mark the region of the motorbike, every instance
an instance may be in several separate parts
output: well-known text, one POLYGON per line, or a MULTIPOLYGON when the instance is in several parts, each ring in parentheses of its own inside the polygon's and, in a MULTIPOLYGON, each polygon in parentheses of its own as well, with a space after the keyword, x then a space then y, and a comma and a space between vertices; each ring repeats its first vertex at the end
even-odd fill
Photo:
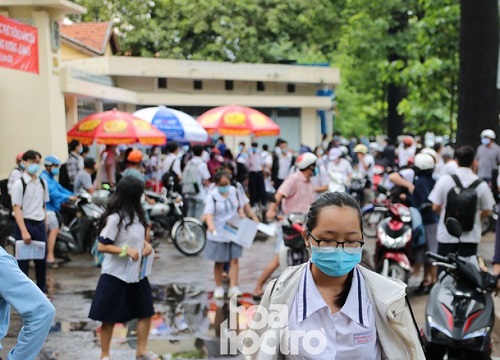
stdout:
POLYGON ((0 206, 0 246, 5 247, 9 242, 9 238, 13 233, 15 221, 14 217, 12 216, 11 211, 7 208, 0 206))
POLYGON ((66 203, 61 205, 60 220, 60 229, 56 240, 55 251, 55 256, 69 261, 69 253, 81 253, 90 251, 97 235, 97 230, 100 219, 105 210, 105 205, 109 196, 109 192, 105 190, 99 190, 92 195, 84 191, 78 195, 78 200, 74 203, 66 203))
POLYGON ((381 221, 377 228, 377 238, 374 258, 375 270, 384 276, 397 279, 407 283, 410 277, 411 265, 409 257, 412 246, 412 216, 409 208, 400 203, 390 203, 387 208, 389 216, 381 221))
POLYGON ((350 185, 350 195, 354 197, 360 205, 361 204, 362 204, 364 200, 363 198, 364 192, 367 180, 365 176, 359 170, 355 170, 352 175, 350 185))
MULTIPOLYGON (((491 293, 496 290, 497 276, 481 270, 481 260, 477 256, 463 257, 453 253, 443 256, 428 252, 426 256, 437 261, 432 264, 445 268, 440 275, 438 283, 432 288, 426 307, 426 322, 423 330, 424 342, 428 359, 442 359, 446 354, 448 359, 490 359, 492 348, 491 334, 494 327, 495 316, 494 311, 494 305, 491 293)), ((449 218, 446 222, 446 227, 449 233, 460 240, 462 228, 459 222, 453 218, 449 218)))
POLYGON ((366 204, 362 207, 363 227, 363 232, 366 237, 375 238, 377 235, 377 230, 380 222, 388 216, 389 212, 390 201, 386 189, 379 185, 377 188, 378 195, 375 198, 374 202, 366 204))
POLYGON ((156 204, 147 204, 146 209, 150 217, 152 226, 151 233, 151 242, 157 245, 160 238, 166 237, 169 235, 178 251, 187 256, 196 256, 204 249, 206 242, 206 233, 202 222, 195 218, 189 217, 185 217, 183 210, 183 200, 181 195, 171 190, 167 190, 160 194, 146 190, 145 195, 154 200, 156 204))
POLYGON ((303 226, 305 224, 307 215, 303 213, 291 213, 282 220, 282 227, 284 246, 281 247, 280 252, 280 264, 291 266, 298 265, 307 262, 309 259, 309 252, 302 236, 303 226))
POLYGON ((493 207, 492 211, 490 216, 481 219, 481 231, 482 235, 483 235, 490 231, 495 232, 496 228, 496 223, 498 220, 499 206, 497 202, 493 207))

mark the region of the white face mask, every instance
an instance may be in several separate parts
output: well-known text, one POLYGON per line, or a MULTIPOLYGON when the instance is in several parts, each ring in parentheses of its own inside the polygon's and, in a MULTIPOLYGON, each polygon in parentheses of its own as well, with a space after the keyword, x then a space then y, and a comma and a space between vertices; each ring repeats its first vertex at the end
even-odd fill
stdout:
POLYGON ((491 141, 489 138, 481 138, 481 143, 484 145, 489 145, 491 141))

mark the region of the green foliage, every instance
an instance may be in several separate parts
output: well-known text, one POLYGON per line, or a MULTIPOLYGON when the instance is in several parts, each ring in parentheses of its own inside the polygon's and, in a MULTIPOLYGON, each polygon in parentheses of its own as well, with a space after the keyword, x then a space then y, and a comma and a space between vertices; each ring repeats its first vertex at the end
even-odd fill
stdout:
POLYGON ((334 66, 340 67, 342 84, 337 90, 338 115, 334 126, 347 136, 360 133, 373 134, 387 132, 387 85, 392 84, 405 86, 409 96, 398 105, 398 112, 405 117, 407 130, 418 133, 429 131, 449 133, 456 120, 457 106, 458 56, 459 2, 450 0, 257 0, 233 0, 229 1, 209 0, 74 0, 89 9, 87 15, 73 17, 77 21, 113 21, 118 31, 121 47, 126 55, 183 59, 273 63, 280 60, 294 59, 301 63, 329 62, 334 66), (402 19, 408 23, 402 31, 395 31, 402 19))

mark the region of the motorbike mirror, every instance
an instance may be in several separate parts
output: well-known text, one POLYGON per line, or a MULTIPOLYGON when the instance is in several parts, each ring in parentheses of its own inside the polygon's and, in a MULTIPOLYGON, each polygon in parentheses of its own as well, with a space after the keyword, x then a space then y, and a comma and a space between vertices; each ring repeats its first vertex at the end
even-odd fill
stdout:
POLYGON ((449 234, 455 237, 460 238, 460 237, 462 233, 462 227, 459 221, 455 218, 450 217, 445 221, 445 225, 447 230, 449 234))

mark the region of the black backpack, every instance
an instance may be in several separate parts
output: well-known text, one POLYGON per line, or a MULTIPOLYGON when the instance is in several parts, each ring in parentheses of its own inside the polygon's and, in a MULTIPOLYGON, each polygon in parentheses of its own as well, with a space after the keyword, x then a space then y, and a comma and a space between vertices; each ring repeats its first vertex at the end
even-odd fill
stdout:
POLYGON ((12 210, 11 198, 9 193, 7 183, 8 185, 8 179, 2 179, 4 180, 0 180, 0 205, 5 208, 11 210, 12 210))
POLYGON ((445 220, 451 217, 456 218, 462 226, 463 231, 471 231, 474 225, 477 208, 478 197, 475 188, 483 181, 479 178, 468 187, 464 188, 458 177, 455 175, 451 175, 456 185, 450 189, 447 195, 446 209, 445 216, 445 220))
POLYGON ((162 180, 163 185, 166 189, 170 189, 171 184, 173 186, 172 190, 178 193, 182 193, 182 187, 180 183, 178 175, 173 171, 173 166, 175 162, 180 160, 176 159, 172 162, 172 163, 168 171, 164 174, 163 175, 161 180, 162 180))
POLYGON ((68 174, 67 167, 67 163, 65 163, 61 165, 59 171, 59 184, 68 190, 72 192, 75 190, 72 188, 70 179, 68 174))

